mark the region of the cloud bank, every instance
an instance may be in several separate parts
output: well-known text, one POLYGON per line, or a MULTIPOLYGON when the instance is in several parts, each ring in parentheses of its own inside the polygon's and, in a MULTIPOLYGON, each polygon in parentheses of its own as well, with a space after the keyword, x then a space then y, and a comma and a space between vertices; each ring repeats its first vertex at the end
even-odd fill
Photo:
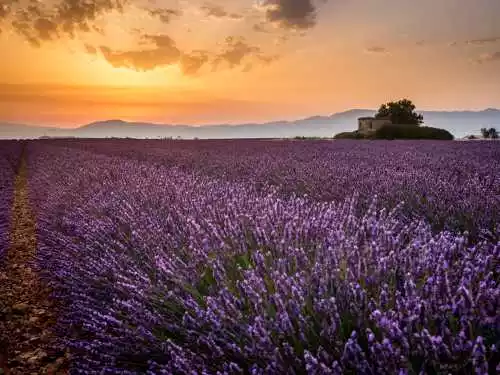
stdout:
MULTIPOLYGON (((190 51, 178 47, 174 38, 164 33, 155 36, 141 28, 132 27, 127 32, 133 37, 150 45, 149 49, 142 46, 121 50, 108 43, 89 43, 82 40, 83 49, 87 54, 100 55, 110 64, 115 67, 125 67, 139 71, 145 71, 177 64, 185 75, 195 75, 206 65, 211 66, 211 70, 232 69, 241 66, 243 71, 249 71, 257 64, 269 64, 279 57, 268 55, 263 50, 273 44, 261 39, 257 44, 250 41, 260 33, 286 33, 291 30, 299 30, 303 32, 314 27, 317 21, 317 9, 311 0, 261 0, 260 11, 246 9, 241 12, 232 12, 216 2, 204 2, 197 8, 207 18, 234 20, 241 20, 248 23, 248 31, 237 37, 229 36, 219 48, 203 48, 190 51)), ((103 17, 112 13, 123 13, 129 11, 128 6, 135 5, 133 0, 57 0, 53 2, 38 0, 0 0, 0 22, 22 37, 33 47, 40 47, 43 43, 65 38, 79 38, 88 33, 97 33, 104 36, 103 17)), ((152 8, 141 6, 140 11, 164 25, 170 24, 176 19, 184 15, 186 9, 162 8, 152 8)), ((137 7, 130 8, 137 12, 137 7)))
POLYGON ((85 44, 85 51, 90 54, 97 54, 99 51, 108 63, 117 68, 128 68, 140 71, 146 71, 178 64, 184 75, 196 75, 204 65, 210 65, 213 71, 221 69, 233 69, 243 65, 243 71, 248 71, 250 66, 257 64, 268 64, 276 60, 276 56, 266 56, 259 47, 251 45, 242 37, 227 37, 223 44, 221 51, 211 52, 203 50, 185 51, 181 50, 169 35, 149 35, 142 35, 142 40, 151 45, 151 48, 124 51, 114 50, 108 46, 101 46, 97 48, 85 44))

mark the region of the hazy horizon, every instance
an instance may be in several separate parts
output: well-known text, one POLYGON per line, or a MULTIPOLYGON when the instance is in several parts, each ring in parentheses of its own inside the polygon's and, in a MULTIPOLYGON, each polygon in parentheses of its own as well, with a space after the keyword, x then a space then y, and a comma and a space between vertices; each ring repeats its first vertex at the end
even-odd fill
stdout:
POLYGON ((500 12, 500 2, 493 0, 443 0, 438 3, 428 0, 418 2, 395 0, 366 1, 316 0, 195 1, 171 0, 156 3, 145 0, 49 0, 45 1, 7 0, 0 7, 0 49, 4 50, 0 64, 0 122, 73 127, 95 121, 118 118, 130 121, 188 124, 238 123, 289 120, 344 111, 353 108, 377 108, 381 103, 406 97, 414 101, 418 110, 443 109, 449 110, 500 108, 500 25, 495 18, 500 12))
MULTIPOLYGON (((43 126, 35 126, 27 124, 5 123, 0 122, 0 139, 32 139, 44 136, 55 137, 103 138, 111 137, 128 138, 171 138, 196 139, 263 138, 324 137, 328 138, 336 134, 357 129, 358 125, 358 118, 375 115, 376 109, 352 109, 346 111, 324 115, 318 114, 299 118, 289 119, 280 118, 276 121, 258 122, 219 123, 201 125, 195 124, 140 122, 128 122, 121 119, 106 119, 78 125, 73 127, 43 126)), ((422 111, 425 126, 432 126, 447 130, 456 137, 460 138, 473 134, 479 135, 481 128, 500 127, 500 110, 491 108, 478 111, 422 111)))
MULTIPOLYGON (((92 124, 118 121, 122 121, 126 123, 142 123, 150 125, 169 126, 177 126, 208 127, 212 126, 229 125, 236 126, 250 124, 258 124, 275 123, 283 121, 292 122, 297 122, 311 118, 318 117, 328 117, 350 112, 363 111, 371 111, 376 112, 377 108, 349 108, 344 110, 327 113, 313 113, 300 116, 277 116, 273 118, 258 120, 236 121, 217 121, 207 122, 179 123, 156 121, 151 121, 138 119, 138 120, 123 118, 112 117, 106 118, 97 118, 84 123, 61 124, 53 123, 22 122, 4 121, 0 120, 0 124, 11 125, 16 125, 45 128, 64 129, 70 130, 80 128, 92 124)), ((423 113, 427 112, 446 113, 475 112, 478 113, 489 110, 494 110, 500 112, 500 108, 491 108, 471 108, 449 109, 425 109, 418 111, 423 113)), ((355 122, 351 126, 356 127, 355 122)))

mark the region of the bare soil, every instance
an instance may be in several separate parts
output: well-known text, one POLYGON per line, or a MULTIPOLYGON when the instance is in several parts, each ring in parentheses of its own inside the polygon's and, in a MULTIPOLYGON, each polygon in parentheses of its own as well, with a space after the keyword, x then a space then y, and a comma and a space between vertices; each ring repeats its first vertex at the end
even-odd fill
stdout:
POLYGON ((26 161, 24 157, 21 161, 15 183, 15 193, 11 219, 10 246, 7 252, 5 262, 0 269, 0 374, 66 374, 69 354, 63 350, 55 349, 56 337, 52 329, 56 323, 57 308, 50 297, 51 291, 39 277, 34 265, 36 257, 36 221, 30 207, 28 194, 26 161))

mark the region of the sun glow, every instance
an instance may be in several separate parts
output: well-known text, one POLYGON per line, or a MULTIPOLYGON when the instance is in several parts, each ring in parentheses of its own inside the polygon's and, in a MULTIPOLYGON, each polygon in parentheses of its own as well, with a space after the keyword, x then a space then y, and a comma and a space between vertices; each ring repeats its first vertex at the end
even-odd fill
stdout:
POLYGON ((192 88, 197 86, 195 80, 183 75, 178 65, 173 65, 154 69, 147 71, 140 71, 125 67, 114 67, 110 64, 100 55, 95 56, 85 55, 82 61, 85 61, 88 81, 87 83, 92 85, 96 84, 108 86, 132 86, 155 87, 160 86, 170 88, 192 88))

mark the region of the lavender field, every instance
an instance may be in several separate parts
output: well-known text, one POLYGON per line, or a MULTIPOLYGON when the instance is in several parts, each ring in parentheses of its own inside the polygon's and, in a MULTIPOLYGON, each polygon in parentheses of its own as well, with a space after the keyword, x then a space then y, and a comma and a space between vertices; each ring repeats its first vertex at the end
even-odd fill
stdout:
POLYGON ((500 142, 296 141, 247 140, 222 141, 52 140, 26 142, 22 156, 20 144, 2 144, 0 182, 0 247, 8 242, 8 208, 14 184, 15 168, 6 168, 25 158, 30 204, 36 218, 36 264, 59 306, 56 326, 57 343, 71 352, 70 374, 494 374, 500 372, 500 142))

